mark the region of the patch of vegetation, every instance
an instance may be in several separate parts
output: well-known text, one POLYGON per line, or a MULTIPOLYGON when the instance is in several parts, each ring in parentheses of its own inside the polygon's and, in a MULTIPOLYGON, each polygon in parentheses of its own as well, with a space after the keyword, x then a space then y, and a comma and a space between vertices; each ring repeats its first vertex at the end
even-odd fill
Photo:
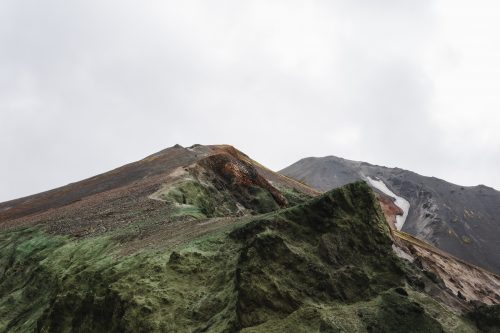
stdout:
POLYGON ((91 290, 92 281, 99 280, 97 271, 107 269, 112 266, 113 258, 109 256, 110 244, 105 238, 98 238, 75 242, 71 242, 68 238, 60 236, 49 236, 38 228, 2 232, 0 236, 0 241, 2 245, 0 249, 0 270, 1 274, 0 285, 0 295, 6 295, 0 298, 0 331, 30 331, 35 328, 39 319, 44 313, 57 294, 56 290, 63 290, 67 292, 74 290, 91 290))
POLYGON ((188 216, 199 219, 204 218, 230 216, 236 216, 250 213, 257 214, 271 212, 280 208, 270 192, 263 188, 251 185, 228 186, 217 182, 206 182, 191 178, 186 178, 180 180, 173 184, 168 185, 158 191, 154 196, 175 206, 173 217, 188 216))
POLYGON ((250 200, 243 200, 246 201, 246 206, 256 213, 261 214, 278 210, 281 209, 273 197, 270 192, 265 189, 255 186, 250 186, 245 189, 250 200))
POLYGON ((273 184, 283 195, 287 200, 289 204, 289 206, 294 206, 305 202, 311 199, 312 198, 311 196, 304 193, 300 192, 294 188, 290 188, 285 186, 281 186, 274 184, 273 184))
POLYGON ((208 216, 203 212, 204 210, 199 208, 198 206, 187 204, 180 204, 176 205, 171 217, 175 218, 180 217, 190 217, 196 219, 201 219, 209 217, 213 217, 212 215, 208 215, 208 216))
POLYGON ((176 206, 176 210, 175 215, 187 215, 199 218, 222 216, 233 214, 239 210, 236 203, 225 193, 216 189, 212 184, 204 184, 194 179, 183 179, 160 190, 156 195, 161 199, 176 206))
POLYGON ((117 256, 117 246, 104 237, 79 240, 45 234, 40 229, 27 229, 20 231, 2 234, 0 291, 0 331, 83 332, 165 332, 183 332, 211 327, 216 331, 231 331, 235 321, 235 312, 230 299, 235 297, 232 286, 234 275, 234 257, 230 257, 221 246, 232 246, 216 238, 205 238, 186 248, 179 247, 175 252, 146 250, 126 257, 117 256))
POLYGON ((473 321, 482 332, 500 333, 500 304, 490 306, 484 305, 477 307, 466 316, 473 321))
MULTIPOLYGON (((190 239, 172 249, 143 250, 127 256, 119 256, 120 245, 110 235, 83 239, 49 235, 39 228, 22 229, 0 233, 0 331, 80 332, 389 332, 472 332, 476 329, 468 321, 443 308, 435 301, 412 286, 416 273, 392 253, 388 229, 371 190, 363 183, 356 183, 290 208, 253 217, 242 218, 232 228, 224 227, 204 236, 190 239)), ((498 313, 485 311, 477 314, 494 320, 498 313)))

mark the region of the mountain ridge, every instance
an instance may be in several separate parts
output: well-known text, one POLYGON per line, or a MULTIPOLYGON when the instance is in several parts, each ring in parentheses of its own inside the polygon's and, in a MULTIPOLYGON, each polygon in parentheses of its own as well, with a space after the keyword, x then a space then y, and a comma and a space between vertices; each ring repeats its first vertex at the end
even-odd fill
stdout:
POLYGON ((426 175, 409 169, 396 166, 393 167, 385 165, 377 164, 359 160, 353 160, 334 155, 327 155, 323 156, 311 156, 302 158, 291 164, 275 172, 280 173, 288 168, 294 164, 310 160, 332 159, 350 162, 361 165, 365 165, 377 167, 385 169, 389 169, 402 171, 409 172, 413 173, 422 177, 439 180, 445 182, 449 184, 466 188, 484 188, 497 191, 500 191, 500 189, 481 183, 474 185, 466 185, 455 183, 449 180, 430 175, 426 175))
POLYGON ((352 161, 332 156, 321 158, 304 158, 284 169, 279 172, 322 190, 326 190, 336 188, 352 182, 370 177, 382 180, 393 192, 409 201, 411 205, 408 218, 403 230, 444 250, 464 260, 486 268, 498 274, 500 270, 500 225, 498 218, 500 214, 500 192, 483 185, 468 187, 453 184, 435 177, 422 176, 414 172, 398 168, 381 167, 364 162, 352 161))

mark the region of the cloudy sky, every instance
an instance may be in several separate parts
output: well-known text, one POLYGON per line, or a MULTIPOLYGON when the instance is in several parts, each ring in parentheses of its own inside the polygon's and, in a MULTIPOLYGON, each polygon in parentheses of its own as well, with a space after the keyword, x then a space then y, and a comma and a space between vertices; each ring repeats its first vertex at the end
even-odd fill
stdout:
POLYGON ((500 189, 500 38, 500 4, 493 0, 325 0, 241 1, 87 0, 75 1, 1 0, 0 8, 0 201, 27 195, 95 175, 178 143, 183 145, 221 143, 232 144, 277 171, 303 157, 333 155, 389 166, 397 166, 465 185, 485 184, 500 189))

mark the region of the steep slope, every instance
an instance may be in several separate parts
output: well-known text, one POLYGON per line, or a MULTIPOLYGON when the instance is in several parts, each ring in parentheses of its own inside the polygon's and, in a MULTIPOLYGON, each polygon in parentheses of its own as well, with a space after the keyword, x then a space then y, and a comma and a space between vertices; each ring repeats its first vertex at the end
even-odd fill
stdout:
POLYGON ((486 270, 457 258, 426 243, 404 232, 397 230, 395 226, 391 221, 395 221, 396 217, 400 212, 394 201, 390 200, 382 194, 377 194, 378 200, 385 218, 391 229, 391 236, 393 240, 393 251, 400 257, 410 262, 417 267, 421 269, 430 277, 443 288, 451 292, 461 299, 473 303, 495 304, 500 303, 500 276, 494 274, 486 270))
POLYGON ((443 250, 459 258, 485 268, 500 275, 500 192, 485 186, 466 187, 455 185, 433 177, 425 177, 412 172, 396 168, 388 168, 331 156, 322 158, 305 158, 279 172, 321 190, 329 190, 357 180, 366 179, 370 177, 381 181, 397 195, 407 200, 410 205, 409 213, 402 230, 430 243, 443 250))
POLYGON ((494 309, 490 307, 465 314, 468 304, 456 298, 458 306, 452 307, 430 297, 428 290, 454 297, 421 272, 393 254, 389 230, 373 194, 364 183, 356 183, 293 207, 258 216, 229 219, 207 234, 201 235, 187 230, 178 244, 163 243, 161 247, 141 250, 129 255, 122 255, 117 230, 104 236, 92 236, 77 240, 71 237, 48 234, 41 226, 4 231, 1 235, 0 331, 77 332, 187 332, 429 332, 476 332, 475 317, 487 316, 496 328, 494 309))

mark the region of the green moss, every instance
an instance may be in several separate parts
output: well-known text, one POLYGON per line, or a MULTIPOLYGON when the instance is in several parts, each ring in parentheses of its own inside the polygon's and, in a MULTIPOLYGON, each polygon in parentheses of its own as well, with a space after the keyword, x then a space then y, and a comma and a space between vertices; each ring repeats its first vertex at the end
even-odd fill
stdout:
POLYGON ((283 195, 287 200, 290 206, 293 206, 304 203, 312 198, 311 196, 304 193, 298 191, 294 188, 290 188, 285 186, 281 186, 277 184, 273 184, 283 195))
POLYGON ((392 254, 388 230, 373 194, 364 183, 356 183, 291 208, 253 217, 242 218, 232 226, 226 226, 201 237, 189 238, 173 249, 144 250, 127 256, 120 256, 120 245, 111 235, 82 239, 50 235, 39 228, 0 232, 0 331, 81 332, 375 332, 474 332, 473 319, 486 317, 491 328, 498 313, 485 311, 468 321, 457 316, 426 295, 409 287, 409 267, 392 254))
POLYGON ((168 251, 146 251, 126 257, 118 256, 116 246, 106 238, 91 238, 83 240, 74 240, 62 237, 48 235, 37 229, 29 229, 2 235, 1 266, 2 272, 0 306, 0 331, 9 330, 31 331, 37 329, 58 332, 74 331, 83 332, 111 332, 164 331, 185 332, 186 328, 216 327, 218 331, 230 330, 235 321, 234 308, 227 308, 230 298, 234 297, 231 281, 234 275, 234 259, 221 254, 220 247, 231 245, 220 241, 220 234, 215 240, 208 237, 177 252, 177 259, 171 260, 172 253, 168 251))
POLYGON ((6 244, 0 250, 1 258, 0 269, 3 273, 0 285, 0 294, 9 296, 0 299, 0 326, 7 329, 18 324, 23 330, 34 325, 36 321, 47 308, 58 289, 72 290, 73 288, 86 289, 94 279, 98 270, 109 267, 113 259, 108 255, 110 243, 104 238, 71 242, 68 238, 59 236, 50 236, 36 228, 2 233, 2 244, 6 244))
MULTIPOLYGON (((283 319, 275 318, 260 325, 241 330, 245 333, 270 332, 341 332, 345 333, 356 332, 413 332, 417 333, 426 332, 476 332, 472 327, 464 326, 463 321, 459 317, 444 309, 445 315, 441 315, 440 320, 446 315, 447 319, 455 321, 452 326, 445 327, 428 312, 426 308, 407 295, 403 295, 391 289, 367 301, 363 301, 350 304, 311 305, 305 305, 283 319)), ((427 300, 427 296, 422 295, 427 300)))
POLYGON ((469 318, 472 322, 476 324, 479 329, 483 332, 496 333, 500 333, 500 304, 495 305, 490 305, 492 306, 482 305, 474 309, 474 310, 467 314, 467 318, 469 318))
POLYGON ((252 186, 247 189, 250 198, 251 198, 248 202, 247 206, 255 212, 259 214, 270 212, 277 210, 280 208, 274 199, 270 192, 265 189, 256 186, 252 186))
POLYGON ((477 332, 476 327, 466 318, 459 316, 453 312, 447 307, 441 304, 427 295, 417 291, 407 288, 406 290, 413 301, 421 305, 430 316, 438 321, 442 326, 445 332, 455 333, 477 332))
POLYGON ((171 216, 175 218, 187 216, 197 219, 204 218, 230 216, 242 215, 246 213, 260 214, 278 210, 279 206, 269 191, 261 187, 244 185, 229 185, 218 184, 218 186, 210 182, 202 181, 187 177, 180 180, 161 189, 156 193, 153 196, 174 206, 174 211, 171 216))
POLYGON ((233 200, 227 200, 228 196, 224 192, 218 191, 212 184, 204 184, 196 180, 187 178, 160 190, 156 195, 161 199, 176 206, 174 216, 188 215, 197 218, 221 216, 229 215, 235 213, 238 209, 233 200))
POLYGON ((385 290, 402 284, 404 277, 397 258, 392 253, 390 240, 387 234, 381 214, 377 209, 372 193, 357 185, 345 190, 335 191, 302 205, 272 214, 264 219, 257 219, 233 231, 230 236, 245 244, 239 263, 239 301, 240 317, 243 327, 258 325, 269 320, 289 315, 303 306, 309 304, 340 302, 349 303, 367 300, 385 290), (256 304, 268 306, 255 307, 256 304))
POLYGON ((186 216, 191 217, 197 219, 207 218, 207 216, 198 206, 186 204, 181 204, 176 206, 171 216, 172 217, 174 218, 186 216))

